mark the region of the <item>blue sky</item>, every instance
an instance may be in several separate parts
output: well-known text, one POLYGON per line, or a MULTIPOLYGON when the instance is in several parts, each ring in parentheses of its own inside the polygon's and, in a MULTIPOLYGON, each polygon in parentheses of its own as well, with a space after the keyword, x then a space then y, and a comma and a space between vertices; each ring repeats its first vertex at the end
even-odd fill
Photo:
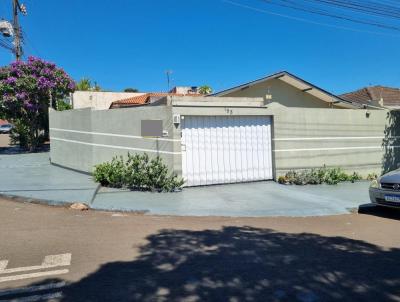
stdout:
MULTIPOLYGON (((324 17, 313 16, 282 8, 269 6, 258 1, 231 0, 236 3, 245 4, 257 9, 309 19, 320 23, 346 27, 356 30, 384 33, 388 35, 352 31, 302 22, 250 9, 220 0, 119 0, 110 1, 78 0, 59 1, 40 0, 25 0, 29 15, 21 18, 22 26, 27 35, 25 55, 35 55, 54 62, 63 68, 76 80, 85 76, 97 81, 100 86, 107 90, 121 90, 127 87, 134 87, 142 91, 165 91, 167 87, 165 71, 172 70, 173 85, 210 85, 217 91, 282 70, 287 70, 331 92, 340 93, 356 89, 370 84, 400 87, 400 32, 391 32, 347 22, 343 23, 324 17)), ((0 65, 7 65, 14 58, 4 49, 0 49, 0 65)), ((0 16, 9 17, 9 0, 0 0, 0 16)))

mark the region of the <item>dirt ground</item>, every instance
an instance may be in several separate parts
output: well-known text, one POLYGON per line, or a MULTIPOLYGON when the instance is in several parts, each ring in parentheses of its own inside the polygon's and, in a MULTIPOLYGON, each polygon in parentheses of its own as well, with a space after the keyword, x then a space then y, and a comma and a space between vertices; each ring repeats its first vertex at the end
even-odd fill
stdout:
POLYGON ((9 135, 7 134, 0 134, 0 148, 3 147, 8 147, 9 145, 9 135))

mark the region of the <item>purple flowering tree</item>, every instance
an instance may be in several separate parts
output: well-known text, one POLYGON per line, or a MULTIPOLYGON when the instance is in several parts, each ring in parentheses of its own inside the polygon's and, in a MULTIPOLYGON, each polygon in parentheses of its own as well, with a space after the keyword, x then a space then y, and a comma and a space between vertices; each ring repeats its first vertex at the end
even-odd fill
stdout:
POLYGON ((56 67, 56 65, 34 57, 29 57, 26 62, 18 61, 0 69, 0 116, 4 117, 15 125, 14 132, 20 146, 34 152, 44 141, 48 133, 48 108, 51 107, 57 110, 57 103, 70 93, 74 91, 75 87, 74 81, 61 69, 56 67))

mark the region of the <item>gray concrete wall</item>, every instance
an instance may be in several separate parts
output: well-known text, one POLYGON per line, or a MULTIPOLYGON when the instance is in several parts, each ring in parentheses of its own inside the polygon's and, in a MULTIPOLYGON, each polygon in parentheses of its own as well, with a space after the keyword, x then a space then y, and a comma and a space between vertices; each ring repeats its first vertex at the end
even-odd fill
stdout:
MULTIPOLYGON (((356 109, 302 108, 288 108, 276 103, 272 103, 266 106, 261 106, 262 99, 239 99, 235 103, 233 98, 207 98, 208 102, 200 102, 193 98, 186 97, 180 98, 174 97, 170 102, 174 106, 173 113, 184 115, 267 115, 273 117, 273 157, 275 165, 275 173, 276 177, 285 173, 289 170, 321 167, 325 165, 329 167, 341 167, 349 172, 355 171, 365 176, 371 173, 378 173, 394 169, 396 165, 391 154, 397 154, 396 141, 395 127, 394 119, 387 110, 371 110, 367 116, 367 110, 356 109), (247 107, 241 107, 244 102, 247 107)), ((179 171, 181 158, 178 154, 175 158, 175 169, 179 171)), ((180 128, 175 130, 175 137, 180 137, 180 128)))
POLYGON ((87 109, 58 112, 50 111, 51 159, 53 163, 80 170, 91 172, 95 164, 110 160, 113 156, 145 151, 154 156, 158 153, 176 173, 181 174, 181 132, 180 125, 174 125, 172 119, 174 114, 187 115, 265 115, 273 117, 273 155, 276 177, 292 169, 300 169, 326 166, 331 167, 341 167, 350 172, 357 171, 365 176, 370 173, 380 174, 382 170, 388 171, 395 168, 400 158, 400 142, 398 142, 400 117, 395 118, 385 110, 371 110, 368 116, 365 110, 315 108, 287 108, 275 103, 265 106, 262 98, 222 98, 168 97, 162 106, 149 106, 99 111, 87 109), (162 119, 169 136, 157 141, 140 137, 140 123, 142 119, 162 119))
POLYGON ((365 110, 344 109, 340 110, 330 109, 302 109, 287 108, 274 110, 274 155, 277 175, 281 175, 291 169, 315 168, 325 165, 329 167, 341 167, 350 172, 356 171, 365 176, 372 172, 380 174, 385 163, 386 159, 384 158, 385 150, 382 146, 385 136, 384 132, 389 122, 387 118, 388 112, 383 110, 371 110, 368 118, 365 110))
POLYGON ((172 169, 174 152, 171 108, 164 106, 150 107, 129 108, 110 110, 94 110, 90 109, 72 110, 60 112, 50 111, 50 130, 51 150, 50 154, 52 163, 87 172, 92 172, 94 165, 110 160, 117 155, 125 155, 129 153, 141 153, 145 152, 154 157, 158 155, 163 158, 166 164, 172 169), (157 139, 141 137, 141 120, 161 119, 163 123, 163 129, 168 131, 169 136, 157 139))

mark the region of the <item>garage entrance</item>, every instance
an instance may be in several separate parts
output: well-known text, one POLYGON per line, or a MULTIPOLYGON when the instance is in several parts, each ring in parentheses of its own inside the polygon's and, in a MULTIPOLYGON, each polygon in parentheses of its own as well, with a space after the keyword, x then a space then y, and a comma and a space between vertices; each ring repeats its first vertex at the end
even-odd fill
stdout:
POLYGON ((273 179, 272 165, 271 122, 271 117, 265 116, 184 116, 181 122, 182 132, 182 173, 187 186, 192 186, 265 180, 273 179))

